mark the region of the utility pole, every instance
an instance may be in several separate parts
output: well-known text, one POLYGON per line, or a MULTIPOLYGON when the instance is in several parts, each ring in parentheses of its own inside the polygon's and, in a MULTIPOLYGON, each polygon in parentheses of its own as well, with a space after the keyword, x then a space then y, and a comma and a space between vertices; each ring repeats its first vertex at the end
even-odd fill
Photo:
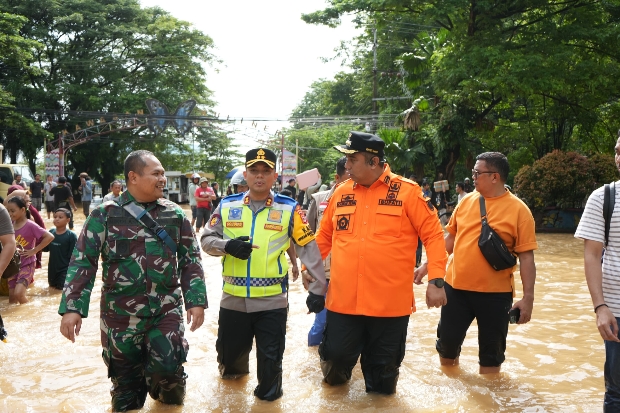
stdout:
POLYGON ((377 105, 377 44, 377 32, 376 21, 373 31, 374 31, 373 52, 373 95, 372 104, 373 118, 376 120, 371 121, 371 130, 374 134, 377 128, 376 121, 378 112, 377 105))
POLYGON ((59 133, 59 177, 64 175, 64 157, 65 155, 63 138, 62 133, 59 133))
POLYGON ((281 138, 281 174, 280 172, 281 180, 281 185, 280 190, 284 189, 284 136, 283 132, 280 132, 281 138))

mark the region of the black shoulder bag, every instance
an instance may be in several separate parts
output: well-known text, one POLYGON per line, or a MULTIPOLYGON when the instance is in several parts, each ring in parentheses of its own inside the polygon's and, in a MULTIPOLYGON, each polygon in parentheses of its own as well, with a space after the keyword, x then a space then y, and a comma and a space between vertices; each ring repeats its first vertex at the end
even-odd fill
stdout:
POLYGON ((483 196, 479 196, 481 220, 482 224, 481 233, 479 238, 478 245, 483 255, 488 262, 496 271, 500 271, 506 269, 514 267, 517 262, 516 256, 509 251, 506 245, 500 237, 489 225, 487 221, 485 201, 483 196))
POLYGON ((604 196, 603 211, 605 226, 605 237, 604 246, 606 247, 608 243, 609 234, 610 230, 611 218, 612 217, 615 205, 615 182, 604 185, 604 196))

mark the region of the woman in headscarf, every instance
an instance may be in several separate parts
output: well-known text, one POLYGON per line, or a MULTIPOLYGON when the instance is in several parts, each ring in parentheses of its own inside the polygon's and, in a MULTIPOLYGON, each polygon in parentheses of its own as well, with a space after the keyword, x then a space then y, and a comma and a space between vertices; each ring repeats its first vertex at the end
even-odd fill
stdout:
MULTIPOLYGON (((31 203, 30 196, 28 192, 18 185, 13 185, 8 188, 7 192, 7 196, 3 203, 6 207, 8 199, 9 199, 15 196, 22 198, 25 202, 31 215, 31 219, 41 228, 46 229, 45 224, 40 214, 37 210, 31 203)), ((40 252, 36 254, 36 264, 35 268, 38 269, 42 267, 41 264, 42 253, 40 252)))

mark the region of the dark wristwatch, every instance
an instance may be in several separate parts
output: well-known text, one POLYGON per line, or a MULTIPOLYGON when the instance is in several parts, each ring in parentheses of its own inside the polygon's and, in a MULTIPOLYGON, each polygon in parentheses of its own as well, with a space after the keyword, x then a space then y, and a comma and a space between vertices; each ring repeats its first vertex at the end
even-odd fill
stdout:
POLYGON ((439 288, 443 288, 445 283, 444 279, 440 278, 436 278, 436 279, 431 280, 430 279, 429 284, 433 284, 437 287, 439 288))

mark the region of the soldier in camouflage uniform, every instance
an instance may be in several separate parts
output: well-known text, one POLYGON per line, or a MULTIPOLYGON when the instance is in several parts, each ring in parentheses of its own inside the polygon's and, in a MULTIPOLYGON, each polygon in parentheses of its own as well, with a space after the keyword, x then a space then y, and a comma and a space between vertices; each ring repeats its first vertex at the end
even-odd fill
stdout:
POLYGON ((94 285, 99 256, 102 255, 103 279, 101 302, 101 337, 104 361, 113 385, 111 390, 113 411, 122 411, 141 408, 144 404, 147 392, 155 399, 168 404, 183 404, 187 376, 182 365, 186 360, 188 345, 185 339, 181 293, 184 299, 191 332, 201 326, 207 304, 205 283, 198 244, 189 221, 177 205, 163 198, 163 191, 166 181, 161 163, 150 151, 134 151, 125 159, 125 174, 127 189, 117 203, 113 201, 106 202, 93 211, 85 223, 73 253, 58 313, 63 315, 60 329, 62 334, 73 342, 81 327, 82 318, 87 317, 91 291, 94 285), (132 215, 126 208, 143 208, 172 239, 163 239, 132 215))

